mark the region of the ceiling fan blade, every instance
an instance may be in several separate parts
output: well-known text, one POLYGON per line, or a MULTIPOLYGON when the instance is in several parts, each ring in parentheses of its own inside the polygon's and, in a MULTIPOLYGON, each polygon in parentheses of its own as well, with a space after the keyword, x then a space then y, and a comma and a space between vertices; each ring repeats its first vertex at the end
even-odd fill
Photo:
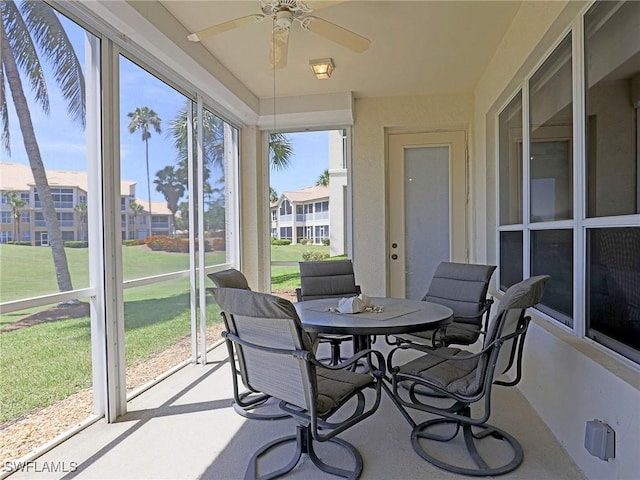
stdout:
POLYGON ((289 34, 290 30, 287 29, 283 31, 273 33, 272 38, 270 52, 270 64, 275 69, 279 69, 284 68, 287 64, 289 34))
POLYGON ((257 23, 265 19, 265 15, 259 14, 253 14, 218 24, 188 35, 188 40, 191 41, 196 42, 208 37, 216 35, 238 27, 253 23, 257 23))
POLYGON ((301 20, 301 24, 303 28, 326 38, 356 52, 361 53, 368 49, 370 44, 370 40, 342 27, 317 17, 309 16, 301 20))

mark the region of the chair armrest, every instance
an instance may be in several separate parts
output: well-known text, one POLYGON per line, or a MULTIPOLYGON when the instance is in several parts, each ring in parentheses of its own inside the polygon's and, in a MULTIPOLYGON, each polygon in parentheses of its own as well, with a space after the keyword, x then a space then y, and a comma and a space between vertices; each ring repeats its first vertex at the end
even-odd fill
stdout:
POLYGON ((301 288, 297 288, 295 289, 297 300, 298 302, 302 301, 302 295, 301 288))
POLYGON ((314 357, 312 357, 309 362, 318 367, 322 367, 322 368, 335 371, 349 368, 356 365, 359 360, 365 357, 367 357, 370 363, 373 357, 375 356, 377 365, 371 367, 376 367, 373 372, 373 375, 377 378, 381 378, 386 372, 384 356, 379 351, 371 349, 366 349, 358 352, 351 357, 336 365, 328 365, 320 362, 314 357))

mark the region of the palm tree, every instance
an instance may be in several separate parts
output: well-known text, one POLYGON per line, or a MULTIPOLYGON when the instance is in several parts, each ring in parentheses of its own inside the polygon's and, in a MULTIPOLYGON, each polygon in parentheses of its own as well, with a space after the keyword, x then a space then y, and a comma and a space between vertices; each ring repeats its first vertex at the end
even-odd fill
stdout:
MULTIPOLYGON (((203 115, 203 126, 204 164, 209 165, 223 167, 224 157, 224 123, 220 118, 205 109, 203 115)), ((176 148, 180 175, 185 186, 187 185, 187 156, 188 152, 187 135, 187 112, 190 102, 178 112, 175 118, 170 124, 170 135, 173 139, 174 147, 176 148)), ((285 169, 289 166, 293 153, 293 146, 286 134, 279 133, 270 135, 269 148, 269 156, 271 168, 275 170, 285 169)), ((209 171, 205 170, 205 182, 208 177, 209 171)))
POLYGON ((20 210, 28 203, 20 197, 17 193, 13 191, 9 191, 4 194, 7 199, 10 206, 12 210, 14 225, 14 241, 20 241, 20 219, 21 215, 20 210))
POLYGON ((161 193, 162 193, 167 203, 167 207, 171 211, 172 217, 172 223, 175 233, 176 215, 180 198, 185 194, 185 187, 180 180, 178 173, 173 166, 166 166, 165 168, 157 172, 154 182, 156 185, 156 190, 161 193))
POLYGON ((133 220, 134 218, 135 234, 135 239, 138 240, 138 225, 137 216, 144 211, 144 207, 136 202, 134 201, 129 202, 129 207, 132 212, 133 220))
POLYGON ((80 228, 79 232, 80 236, 79 240, 86 240, 84 235, 87 222, 87 204, 82 202, 74 206, 74 210, 78 215, 80 228))
POLYGON ((279 196, 276 190, 272 187, 270 187, 269 195, 270 203, 278 202, 279 196))
POLYGON ((293 146, 287 134, 281 133, 270 134, 269 147, 269 159, 271 168, 275 170, 282 170, 288 168, 293 154, 293 146))
POLYGON ((321 174, 316 183, 316 186, 323 186, 328 187, 329 185, 330 178, 328 169, 324 169, 326 170, 321 174))
POLYGON ((21 130, 23 141, 35 182, 50 243, 59 291, 72 291, 72 284, 59 223, 44 166, 32 123, 30 110, 20 76, 21 70, 35 93, 33 97, 47 115, 50 109, 47 85, 40 56, 44 56, 51 62, 54 80, 60 88, 69 114, 83 129, 85 124, 85 86, 81 65, 67 35, 54 10, 42 1, 23 1, 19 8, 14 1, 1 1, 0 42, 2 46, 2 59, 0 71, 0 121, 2 125, 2 145, 10 156, 9 123, 5 92, 5 75, 13 101, 21 130))
POLYGON ((148 141, 151 136, 150 128, 153 128, 159 135, 161 132, 161 118, 152 110, 145 106, 136 108, 133 112, 128 113, 128 117, 131 119, 128 128, 130 134, 132 134, 139 130, 141 131, 141 138, 145 145, 145 154, 147 178, 149 212, 149 216, 151 220, 151 199, 150 178, 148 141))

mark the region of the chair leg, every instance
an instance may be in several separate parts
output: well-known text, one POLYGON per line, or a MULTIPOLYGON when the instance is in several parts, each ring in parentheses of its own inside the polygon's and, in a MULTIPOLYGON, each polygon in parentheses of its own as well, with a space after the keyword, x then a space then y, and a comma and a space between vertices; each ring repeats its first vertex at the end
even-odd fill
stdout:
MULTIPOLYGON (((497 428, 487 424, 473 426, 467 423, 446 419, 437 419, 424 422, 414 427, 411 437, 412 446, 418 455, 428 462, 441 469, 468 476, 497 476, 513 471, 520 465, 523 459, 523 451, 518 441, 511 435, 497 428), (459 431, 462 431, 465 446, 469 455, 477 467, 471 468, 446 462, 427 452, 419 439, 424 439, 441 442, 448 442, 457 436, 459 431), (488 437, 504 442, 511 448, 510 460, 498 466, 489 466, 478 450, 477 444, 488 437), (443 435, 431 432, 430 429, 438 425, 452 425, 453 434, 443 435), (473 429, 479 429, 479 432, 474 433, 473 429)), ((495 452, 496 448, 491 450, 495 452)))
POLYGON ((340 447, 350 455, 355 464, 354 470, 349 470, 329 465, 321 460, 316 453, 313 446, 313 439, 309 426, 297 425, 296 434, 280 438, 269 443, 260 448, 251 458, 245 476, 245 480, 270 480, 281 476, 293 470, 300 460, 303 454, 308 455, 314 465, 324 472, 352 480, 359 478, 363 468, 363 461, 361 456, 357 449, 349 443, 341 439, 333 438, 327 441, 340 447), (296 442, 296 449, 292 458, 286 465, 278 469, 260 476, 258 474, 258 459, 269 451, 281 445, 292 442, 296 442))

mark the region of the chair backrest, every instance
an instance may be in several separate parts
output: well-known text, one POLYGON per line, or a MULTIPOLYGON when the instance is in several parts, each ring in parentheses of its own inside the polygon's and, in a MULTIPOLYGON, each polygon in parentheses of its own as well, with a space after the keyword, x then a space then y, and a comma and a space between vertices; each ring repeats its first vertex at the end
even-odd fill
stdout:
MULTIPOLYGON (((499 338, 504 338, 514 333, 521 325, 526 309, 534 306, 542 300, 545 284, 551 277, 547 275, 542 275, 529 278, 511 286, 504 295, 495 314, 489 322, 484 341, 484 348, 499 338)), ((510 338, 501 347, 496 362, 495 371, 499 375, 507 371, 511 367, 518 344, 518 338, 510 338)))
POLYGON ((219 288, 234 288, 238 289, 251 290, 248 284, 246 277, 239 271, 233 268, 213 273, 207 275, 214 283, 219 288))
POLYGON ((305 360, 302 352, 311 352, 311 341, 301 325, 300 320, 292 303, 285 299, 271 295, 248 290, 228 288, 218 288, 212 292, 223 313, 227 331, 248 344, 234 343, 233 348, 238 357, 238 363, 244 384, 251 389, 280 399, 308 410, 316 399, 312 397, 317 390, 315 368, 305 360))
POLYGON ((452 309, 454 313, 454 322, 465 323, 482 326, 482 311, 486 301, 490 279, 496 267, 495 265, 487 265, 447 262, 441 262, 438 266, 431 281, 427 292, 422 300, 444 305, 452 309), (459 316, 470 318, 455 318, 459 316))
POLYGON ((359 295, 361 289, 356 284, 352 261, 350 260, 299 262, 300 272, 301 286, 297 293, 298 297, 298 301, 318 299, 323 298, 346 297, 359 295))

